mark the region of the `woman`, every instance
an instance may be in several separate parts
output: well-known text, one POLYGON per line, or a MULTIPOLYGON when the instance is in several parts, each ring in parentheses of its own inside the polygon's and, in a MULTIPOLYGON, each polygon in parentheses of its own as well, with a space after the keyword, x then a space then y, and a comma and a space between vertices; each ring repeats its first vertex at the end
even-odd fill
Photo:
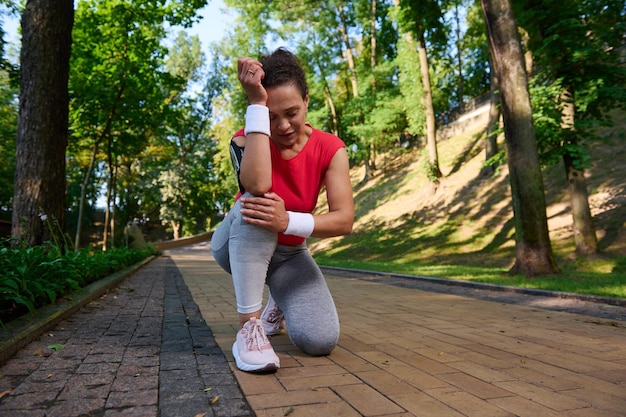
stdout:
POLYGON ((232 350, 238 369, 250 372, 269 372, 280 368, 279 359, 271 347, 264 324, 270 335, 281 332, 284 318, 291 341, 306 353, 313 355, 328 355, 336 345, 339 335, 339 322, 335 306, 323 276, 306 247, 306 238, 312 236, 321 238, 349 234, 352 229, 354 210, 347 152, 342 141, 334 135, 317 130, 305 122, 309 98, 304 71, 294 55, 285 49, 280 49, 258 60, 247 57, 238 60, 238 76, 250 103, 246 113, 246 126, 231 139, 231 153, 242 158, 233 158, 242 194, 214 234, 211 246, 216 261, 233 276, 240 326, 232 350), (320 189, 326 187, 328 213, 312 215, 320 189), (261 318, 263 287, 269 285, 270 298, 261 318))

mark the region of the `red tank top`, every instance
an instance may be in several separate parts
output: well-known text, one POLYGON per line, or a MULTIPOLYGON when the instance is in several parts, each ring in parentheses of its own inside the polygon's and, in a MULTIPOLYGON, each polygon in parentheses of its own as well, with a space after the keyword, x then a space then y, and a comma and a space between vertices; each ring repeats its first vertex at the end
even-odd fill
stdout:
MULTIPOLYGON (((279 149, 271 140, 270 144, 272 165, 272 186, 271 190, 284 200, 286 209, 291 211, 312 213, 316 206, 319 193, 324 183, 325 174, 332 159, 339 149, 345 147, 344 141, 329 133, 314 129, 304 147, 295 157, 288 160, 283 159, 279 149)), ((278 243, 293 246, 301 244, 306 239, 296 236, 279 233, 278 243)), ((234 136, 243 136, 243 130, 237 132, 234 136)))

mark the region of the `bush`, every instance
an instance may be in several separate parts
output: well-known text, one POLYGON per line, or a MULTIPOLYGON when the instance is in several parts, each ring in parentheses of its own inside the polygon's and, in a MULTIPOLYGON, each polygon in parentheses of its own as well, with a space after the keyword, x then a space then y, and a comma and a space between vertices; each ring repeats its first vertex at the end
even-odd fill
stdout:
POLYGON ((54 303, 57 299, 109 275, 132 265, 156 253, 154 248, 135 249, 119 248, 103 251, 86 248, 77 252, 63 251, 57 246, 53 244, 43 246, 29 247, 25 243, 12 240, 3 240, 0 249, 0 306, 0 324, 47 304, 54 303))

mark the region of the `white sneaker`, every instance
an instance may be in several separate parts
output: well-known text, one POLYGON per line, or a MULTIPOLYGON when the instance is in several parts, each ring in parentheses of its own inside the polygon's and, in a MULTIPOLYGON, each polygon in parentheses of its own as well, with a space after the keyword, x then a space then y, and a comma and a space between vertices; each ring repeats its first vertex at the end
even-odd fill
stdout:
POLYGON ((243 371, 252 372, 268 372, 277 370, 280 366, 279 358, 274 351, 266 335, 262 325, 257 319, 253 317, 249 321, 245 323, 242 329, 237 333, 236 340, 233 345, 232 352, 238 368, 243 371))
POLYGON ((261 315, 261 321, 264 329, 267 335, 270 336, 276 335, 281 333, 284 328, 284 315, 282 311, 276 303, 270 293, 267 304, 261 315))

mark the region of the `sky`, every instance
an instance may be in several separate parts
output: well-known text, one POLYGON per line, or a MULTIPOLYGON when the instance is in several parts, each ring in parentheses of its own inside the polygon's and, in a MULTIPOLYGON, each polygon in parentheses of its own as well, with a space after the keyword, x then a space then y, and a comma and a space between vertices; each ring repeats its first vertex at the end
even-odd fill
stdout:
POLYGON ((235 12, 231 10, 227 11, 222 0, 209 0, 209 5, 199 11, 199 15, 203 17, 200 22, 195 24, 192 28, 186 30, 189 35, 198 35, 207 59, 211 57, 208 52, 209 44, 221 40, 226 33, 231 31, 231 26, 235 19, 235 12))

